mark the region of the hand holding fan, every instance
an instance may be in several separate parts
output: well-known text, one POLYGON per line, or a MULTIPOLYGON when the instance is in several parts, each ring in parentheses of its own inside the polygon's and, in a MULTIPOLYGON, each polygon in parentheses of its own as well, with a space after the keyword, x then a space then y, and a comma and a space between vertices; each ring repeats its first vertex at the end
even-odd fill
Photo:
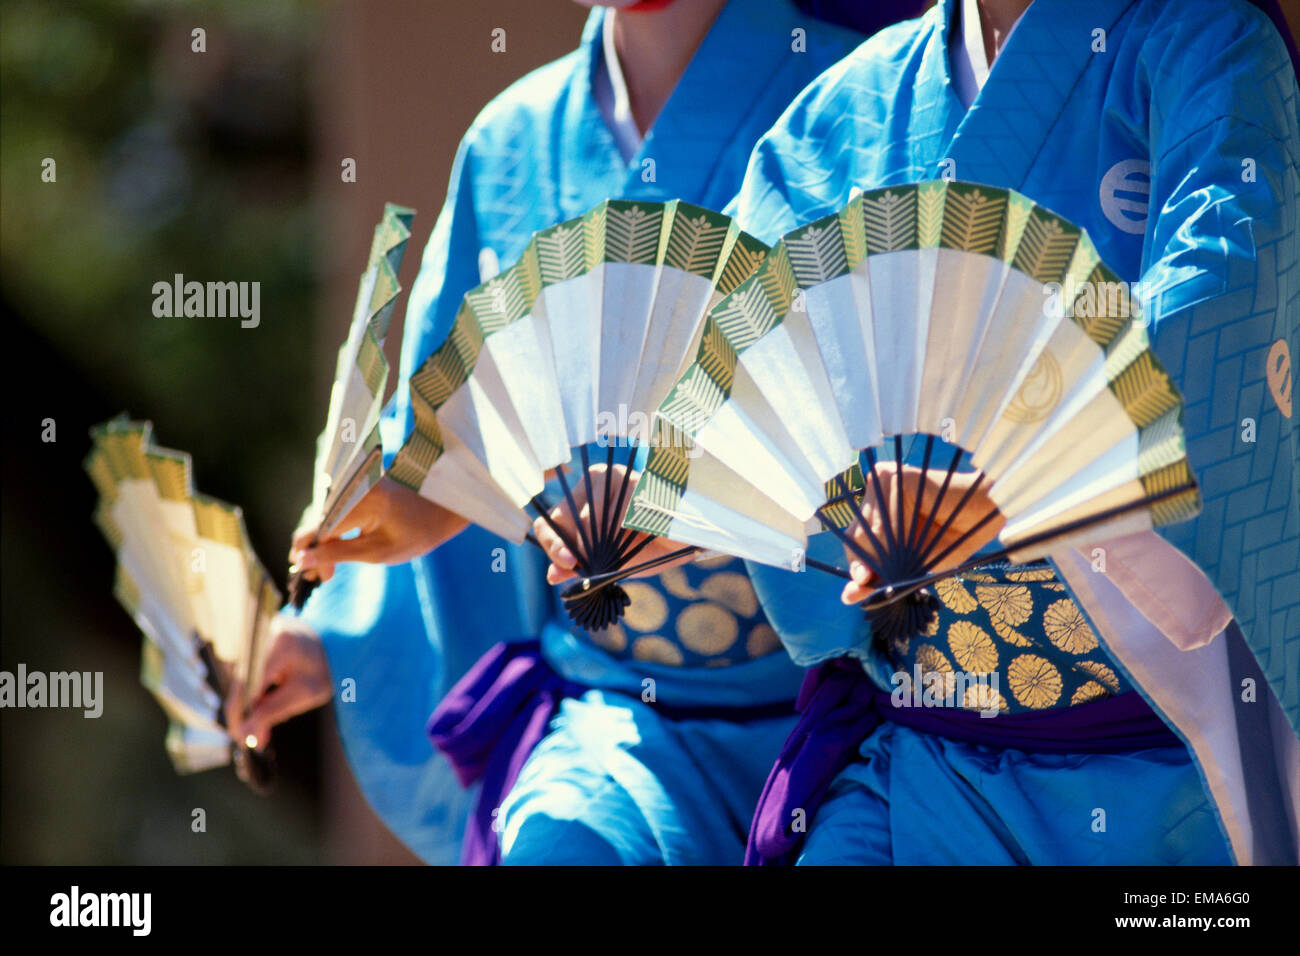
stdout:
POLYGON ((929 182, 862 193, 840 212, 787 234, 753 275, 710 311, 696 359, 659 408, 656 442, 627 512, 626 527, 782 566, 806 548, 805 522, 858 495, 843 483, 828 495, 826 485, 861 457, 873 501, 897 503, 876 511, 879 533, 858 519, 858 534, 870 547, 823 520, 883 584, 865 605, 879 634, 913 632, 928 619, 930 581, 997 558, 1031 561, 1086 537, 1100 539, 1190 518, 1200 506, 1181 431, 1181 398, 1155 356, 1127 285, 1106 268, 1085 232, 1015 192, 959 182, 929 182), (966 489, 921 521, 919 497, 910 508, 882 487, 877 449, 892 453, 894 473, 904 472, 904 443, 921 449, 921 485, 938 469, 941 500, 955 483, 966 489), (999 520, 1001 551, 944 568, 951 552, 999 520), (977 493, 996 506, 973 518, 965 508, 977 493), (941 548, 959 514, 966 530, 941 548), (978 472, 974 480, 961 479, 964 464, 978 472))
MULTIPOLYGON (((435 503, 514 542, 528 538, 532 521, 525 509, 551 523, 588 575, 629 566, 649 541, 618 525, 638 440, 646 441, 650 416, 695 351, 702 322, 709 308, 753 272, 767 248, 719 214, 678 201, 665 204, 608 200, 581 217, 535 234, 517 263, 466 295, 447 340, 410 379, 415 429, 394 460, 388 476, 435 503), (554 474, 576 525, 576 537, 553 523, 543 489, 554 474), (605 474, 615 477, 593 495, 588 445, 605 445, 605 474), (576 451, 583 467, 582 491, 576 495, 564 470, 576 451), (583 495, 592 505, 585 520, 578 520, 583 495), (627 449, 621 468, 615 460, 617 447, 627 449)), ((572 619, 591 630, 606 626, 621 614, 628 598, 614 585, 584 593, 580 586, 565 593, 572 619)))
MULTIPOLYGON (((316 537, 330 533, 363 495, 379 480, 383 472, 382 451, 378 426, 389 369, 382 350, 400 287, 397 276, 415 211, 389 203, 374 233, 366 270, 360 280, 354 313, 348 336, 339 352, 326 425, 317 442, 313 498, 303 518, 303 526, 315 528, 316 537)), ((291 568, 289 591, 292 604, 300 609, 318 582, 291 568)))
POLYGON ((189 456, 152 445, 151 425, 122 417, 92 431, 94 445, 85 466, 101 495, 95 520, 118 556, 115 594, 144 633, 141 678, 171 719, 165 745, 176 769, 185 774, 236 761, 242 777, 260 791, 270 783, 273 767, 267 741, 249 740, 233 745, 226 728, 227 715, 240 716, 247 692, 261 689, 270 621, 280 605, 280 596, 253 552, 238 508, 197 493, 192 486, 189 456))

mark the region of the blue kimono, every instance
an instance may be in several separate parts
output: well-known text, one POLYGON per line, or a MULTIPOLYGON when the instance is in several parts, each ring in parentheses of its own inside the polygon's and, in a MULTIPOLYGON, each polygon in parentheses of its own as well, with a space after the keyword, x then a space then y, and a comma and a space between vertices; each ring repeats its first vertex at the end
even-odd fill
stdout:
MULTIPOLYGON (((1126 281, 1140 280, 1156 351, 1184 394, 1188 450, 1205 503, 1198 519, 1152 532, 1143 547, 1166 567, 1194 561, 1195 587, 1216 589, 1225 607, 1213 624, 1182 634, 1176 608, 1145 600, 1142 575, 1156 573, 1139 558, 1128 583, 1095 571, 1081 551, 1058 553, 1040 578, 957 581, 942 590, 948 627, 965 614, 964 633, 1007 626, 1006 608, 975 595, 1016 591, 1023 628, 1076 626, 1062 590, 1082 613, 1072 637, 1096 653, 1075 668, 1075 703, 1135 688, 1186 745, 1123 754, 1039 755, 959 743, 888 723, 863 742, 858 759, 839 775, 809 829, 802 862, 991 863, 1296 863, 1300 810, 1300 427, 1289 368, 1300 344, 1300 139, 1296 77, 1284 43, 1265 14, 1241 0, 1035 0, 1017 25, 968 111, 955 93, 948 51, 957 0, 944 0, 920 19, 884 30, 809 86, 756 149, 735 211, 742 226, 767 241, 845 205, 853 190, 946 177, 1015 189, 1086 228, 1106 262, 1126 281)), ((899 660, 874 647, 858 612, 838 607, 839 582, 754 568, 750 572, 771 620, 799 664, 852 655, 882 688, 899 660)), ((1012 630, 989 646, 1035 641, 1034 635, 1012 630)), ((941 664, 948 650, 925 652, 941 664)))
MULTIPOLYGON (((335 711, 352 768, 380 817, 420 856, 430 862, 455 862, 468 799, 424 734, 425 720, 448 689, 494 642, 541 634, 548 663, 566 678, 601 690, 566 704, 553 733, 531 759, 502 818, 507 862, 560 861, 562 852, 586 862, 739 862, 753 800, 790 723, 783 717, 750 729, 724 721, 664 722, 642 698, 651 679, 654 699, 670 706, 738 707, 792 699, 799 675, 766 625, 737 613, 740 654, 707 654, 707 640, 691 647, 650 632, 622 641, 603 635, 604 646, 572 632, 544 578, 545 563, 534 549, 514 547, 473 526, 432 554, 399 567, 347 565, 317 591, 303 614, 322 636, 335 682, 356 678, 356 701, 337 700, 335 711), (692 769, 704 762, 714 768, 708 781, 692 769)), ((736 193, 752 146, 806 83, 861 42, 861 35, 803 16, 788 0, 732 0, 721 12, 633 160, 625 162, 592 94, 602 55, 603 9, 592 10, 579 50, 524 77, 485 107, 458 149, 447 197, 410 296, 400 364, 403 383, 446 337, 463 293, 517 258, 533 232, 574 217, 609 197, 664 201, 676 198, 719 209, 736 193)), ((408 392, 401 387, 383 424, 384 447, 391 458, 413 426, 408 392)), ((703 580, 682 580, 673 613, 688 609, 703 580)), ((734 572, 715 572, 717 593, 736 594, 734 572)))

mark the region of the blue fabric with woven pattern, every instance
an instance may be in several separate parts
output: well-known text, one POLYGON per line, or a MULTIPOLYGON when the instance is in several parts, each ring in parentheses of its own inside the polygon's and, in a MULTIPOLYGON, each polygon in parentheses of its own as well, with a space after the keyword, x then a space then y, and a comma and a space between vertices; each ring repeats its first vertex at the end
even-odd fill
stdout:
MULTIPOLYGON (((1205 507, 1197 519, 1162 529, 1163 535, 1195 561, 1227 601, 1294 729, 1300 728, 1300 416, 1294 406, 1295 380, 1288 370, 1300 350, 1300 206, 1300 96, 1286 47, 1267 16, 1243 0, 1106 0, 1091 4, 1038 0, 1027 10, 970 111, 964 110, 949 81, 946 34, 956 3, 945 0, 923 18, 887 28, 809 86, 758 148, 735 208, 743 227, 767 241, 844 206, 853 188, 869 189, 944 176, 1012 188, 1087 229, 1104 261, 1127 281, 1141 280, 1156 352, 1185 395, 1184 428, 1205 507)), ((862 635, 846 638, 841 617, 824 639, 860 649, 862 635)))
MULTIPOLYGON (((975 103, 966 111, 953 90, 947 53, 956 0, 943 0, 922 18, 884 30, 809 86, 757 148, 734 208, 743 227, 766 240, 843 207, 852 191, 946 177, 1014 189, 1086 228, 1105 262, 1127 281, 1142 281, 1155 350, 1186 398, 1184 428, 1205 506, 1197 519, 1161 530, 1202 569, 1228 603, 1239 625, 1221 635, 1230 656, 1243 636, 1294 731, 1300 724, 1300 429, 1291 364, 1300 349, 1300 180, 1297 82, 1286 47, 1267 16, 1242 0, 1096 0, 1034 0, 998 57, 975 103)), ((908 850, 894 861, 948 861, 951 848, 916 849, 932 828, 891 802, 890 793, 912 796, 942 771, 931 807, 984 819, 990 846, 1019 846, 1032 860, 1206 862, 1219 859, 1220 838, 1198 856, 1171 834, 1177 811, 1200 809, 1206 791, 1191 758, 1138 760, 1116 770, 1099 757, 1055 762, 1084 772, 1058 775, 1059 825, 1075 841, 1003 839, 1006 830, 1051 815, 996 792, 1039 773, 1037 759, 1008 752, 993 775, 989 756, 896 730, 868 741, 845 782, 841 815, 824 807, 825 819, 888 818, 908 850), (1117 840, 1091 839, 1084 806, 1060 788, 1078 786, 1112 814, 1122 809, 1135 853, 1117 840), (1166 816, 1135 806, 1148 787, 1173 799, 1166 816), (894 776, 866 781, 892 758, 894 776), (1071 852, 1029 852, 1055 842, 1071 852)), ((886 687, 892 665, 875 647, 861 615, 834 602, 841 582, 751 566, 751 576, 776 629, 797 661, 808 665, 843 653, 858 657, 876 682, 886 687)), ((836 823, 820 842, 813 831, 806 856, 833 860, 830 844, 853 839, 853 827, 836 823)), ((1284 816, 1257 817, 1258 828, 1275 827, 1279 848, 1291 840, 1284 816)), ((1266 779, 1274 771, 1262 761, 1236 771, 1266 779)))
MULTIPOLYGON (((410 294, 398 381, 403 384, 445 337, 464 293, 517 258, 533 232, 580 215, 608 197, 665 201, 678 198, 718 210, 737 192, 752 146, 805 84, 858 45, 862 36, 803 15, 787 0, 732 0, 721 12, 633 160, 625 164, 592 94, 605 10, 592 10, 578 50, 525 76, 490 103, 471 125, 456 154, 447 195, 410 294), (803 53, 794 50, 794 30, 802 30, 803 53)), ((322 636, 336 684, 349 676, 356 682, 356 701, 338 701, 334 710, 349 762, 368 800, 392 830, 426 862, 456 862, 468 798, 423 733, 424 723, 443 694, 489 647, 506 638, 535 636, 560 613, 539 556, 472 527, 431 555, 399 567, 341 566, 335 578, 317 590, 303 614, 322 636)), ((773 653, 726 668, 680 667, 612 656, 596 643, 552 626, 546 652, 553 666, 571 679, 639 695, 646 675, 659 681, 660 700, 744 706, 758 696, 789 699, 797 688, 798 672, 784 654, 773 653)), ((380 427, 389 461, 413 426, 408 391, 401 386, 380 427)), ((758 745, 735 748, 747 759, 769 764, 780 738, 760 757, 758 745)), ((671 762, 672 740, 661 736, 662 764, 671 762)))
POLYGON ((681 667, 727 668, 780 651, 779 639, 768 622, 741 560, 723 555, 692 562, 644 579, 623 582, 630 601, 623 618, 609 628, 592 634, 592 640, 617 659, 640 660, 681 667))
POLYGON ((863 743, 859 759, 838 776, 811 823, 798 865, 1227 865, 1233 862, 1210 801, 1185 748, 1172 747, 1117 754, 1038 754, 969 745, 888 723, 863 743))

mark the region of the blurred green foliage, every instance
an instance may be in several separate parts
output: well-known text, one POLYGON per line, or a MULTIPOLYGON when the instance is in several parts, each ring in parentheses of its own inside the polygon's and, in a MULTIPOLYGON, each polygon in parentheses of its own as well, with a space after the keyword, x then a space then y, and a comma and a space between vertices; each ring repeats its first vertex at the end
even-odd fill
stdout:
POLYGON ((7 862, 309 862, 321 857, 313 724, 287 729, 290 758, 281 791, 268 801, 251 796, 227 769, 181 779, 172 771, 163 751, 164 716, 138 681, 140 634, 111 600, 111 556, 89 522, 93 494, 78 466, 90 424, 121 410, 154 421, 159 442, 191 452, 200 489, 244 506, 255 546, 280 580, 288 537, 309 495, 311 459, 321 403, 313 367, 319 219, 312 197, 312 88, 316 33, 325 9, 312 2, 245 2, 9 0, 0 11, 0 281, 11 358, 5 427, 3 666, 105 671, 106 714, 95 722, 60 711, 3 712, 3 823, 0 858, 7 862), (152 287, 178 273, 188 280, 261 282, 261 323, 242 329, 238 318, 155 318, 152 287), (39 445, 40 420, 48 415, 58 423, 58 445, 39 445), (209 834, 195 835, 188 826, 192 807, 207 807, 209 834), (191 50, 194 28, 206 30, 206 53, 191 50), (41 181, 46 157, 56 162, 56 182, 41 181))
POLYGON ((311 192, 308 69, 313 23, 312 4, 227 2, 211 4, 41 1, 6 4, 0 33, 0 272, 10 304, 86 378, 136 416, 154 418, 161 437, 194 453, 199 480, 213 493, 234 498, 257 514, 275 515, 273 533, 288 531, 304 494, 305 458, 289 461, 283 451, 287 440, 309 449, 315 429, 309 392, 315 253, 311 192), (179 272, 192 280, 260 281, 262 322, 257 329, 241 329, 236 318, 154 318, 152 285, 179 272), (57 163, 57 182, 41 182, 42 161, 48 157, 57 163), (206 53, 191 51, 193 27, 206 30, 206 53))

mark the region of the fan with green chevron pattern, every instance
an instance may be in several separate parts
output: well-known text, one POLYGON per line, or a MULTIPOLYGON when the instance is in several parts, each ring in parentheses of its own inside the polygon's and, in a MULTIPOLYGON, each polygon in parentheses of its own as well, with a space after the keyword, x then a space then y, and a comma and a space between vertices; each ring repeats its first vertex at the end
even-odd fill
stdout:
MULTIPOLYGON (((649 540, 618 526, 638 445, 647 442, 652 414, 698 348, 705 313, 753 272, 768 248, 737 228, 729 217, 679 201, 665 203, 607 200, 582 216, 536 233, 516 264, 466 294, 446 340, 410 378, 414 430, 393 461, 389 477, 468 520, 515 542, 531 537, 532 513, 548 521, 568 544, 585 576, 630 568, 649 540), (605 484, 605 509, 582 522, 568 475, 579 467, 591 502, 593 454, 624 480, 605 484), (576 523, 576 534, 563 533, 553 520, 544 489, 553 477, 576 523)), ((589 595, 569 593, 565 600, 574 622, 594 631, 620 616, 628 598, 613 584, 589 595)))
POLYGON ((249 738, 234 746, 227 730, 227 712, 248 698, 236 689, 262 686, 271 620, 280 605, 280 596, 251 547, 240 509, 195 491, 189 455, 154 445, 151 424, 122 416, 97 427, 92 432, 93 448, 84 465, 100 494, 94 519, 117 556, 115 594, 144 634, 140 679, 171 718, 165 746, 177 771, 185 774, 235 762, 241 777, 258 791, 266 790, 275 766, 268 741, 249 738))
POLYGON ((938 578, 992 560, 1028 561, 1087 538, 1098 540, 1192 517, 1201 504, 1182 438, 1182 399, 1154 354, 1132 289, 1107 268, 1085 231, 1013 191, 960 182, 937 181, 883 188, 857 195, 843 210, 786 234, 751 277, 715 305, 704 321, 696 357, 659 406, 655 442, 626 514, 624 527, 782 567, 805 550, 808 521, 820 518, 882 582, 866 604, 876 623, 914 632, 928 624, 928 586, 938 578), (916 509, 884 514, 883 536, 857 521, 872 546, 864 548, 827 514, 857 495, 835 477, 858 463, 883 501, 876 468, 891 450, 895 472, 919 459, 921 476, 945 473, 939 503, 958 471, 975 471, 994 508, 972 523, 969 534, 1000 518, 999 549, 939 572, 953 546, 940 547, 948 522, 919 522, 916 509))
MULTIPOLYGON (((313 496, 302 520, 302 527, 316 527, 318 536, 330 533, 383 474, 379 421, 390 367, 382 351, 401 286, 396 278, 410 232, 414 210, 387 202, 380 222, 375 228, 366 269, 362 274, 348 336, 338 353, 326 425, 318 438, 314 472, 313 496)), ((289 600, 300 609, 318 582, 290 568, 289 600)))

